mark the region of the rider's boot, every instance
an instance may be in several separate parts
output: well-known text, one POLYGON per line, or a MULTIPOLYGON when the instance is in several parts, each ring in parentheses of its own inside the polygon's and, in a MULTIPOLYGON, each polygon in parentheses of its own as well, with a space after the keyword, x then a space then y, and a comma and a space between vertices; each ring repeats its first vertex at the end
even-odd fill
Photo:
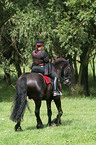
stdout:
POLYGON ((54 82, 54 87, 53 96, 58 96, 63 94, 61 92, 57 90, 58 78, 55 77, 54 82))

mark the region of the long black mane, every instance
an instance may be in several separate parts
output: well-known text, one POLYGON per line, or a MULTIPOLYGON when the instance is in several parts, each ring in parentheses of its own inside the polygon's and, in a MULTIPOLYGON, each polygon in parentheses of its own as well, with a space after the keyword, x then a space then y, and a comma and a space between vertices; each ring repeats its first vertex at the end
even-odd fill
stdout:
POLYGON ((54 60, 51 62, 55 65, 57 65, 63 62, 66 64, 70 63, 69 62, 69 58, 67 61, 65 58, 58 58, 54 60))

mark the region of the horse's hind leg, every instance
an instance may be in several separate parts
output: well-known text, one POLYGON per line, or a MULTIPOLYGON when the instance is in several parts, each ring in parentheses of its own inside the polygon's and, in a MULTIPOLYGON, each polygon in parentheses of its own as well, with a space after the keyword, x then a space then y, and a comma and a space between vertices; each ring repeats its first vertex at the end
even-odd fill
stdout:
POLYGON ((51 126, 51 118, 52 114, 51 107, 51 100, 48 100, 46 101, 47 105, 47 109, 48 121, 48 126, 51 126))
POLYGON ((20 122, 18 122, 15 126, 15 131, 22 131, 22 129, 20 125, 20 122))
POLYGON ((40 113, 41 101, 37 101, 36 99, 35 104, 35 114, 37 121, 37 129, 42 128, 44 128, 44 124, 43 126, 41 119, 40 118, 40 113))
POLYGON ((63 113, 61 106, 61 103, 60 96, 57 97, 56 98, 55 96, 54 101, 58 110, 58 113, 57 118, 55 118, 52 122, 56 124, 57 125, 61 124, 61 117, 63 113))

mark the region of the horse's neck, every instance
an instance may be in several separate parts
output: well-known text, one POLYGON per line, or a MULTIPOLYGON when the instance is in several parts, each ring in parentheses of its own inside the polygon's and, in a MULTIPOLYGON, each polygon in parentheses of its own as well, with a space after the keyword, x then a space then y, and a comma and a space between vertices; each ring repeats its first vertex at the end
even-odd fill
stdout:
POLYGON ((64 62, 61 63, 56 65, 55 68, 55 72, 59 75, 57 76, 61 76, 62 71, 64 64, 64 62))

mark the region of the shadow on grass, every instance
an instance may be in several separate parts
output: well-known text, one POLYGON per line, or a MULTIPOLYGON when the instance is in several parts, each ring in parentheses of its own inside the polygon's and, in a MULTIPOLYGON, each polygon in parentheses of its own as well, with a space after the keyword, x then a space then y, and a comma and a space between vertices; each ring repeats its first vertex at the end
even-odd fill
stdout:
MULTIPOLYGON (((72 125, 70 124, 74 121, 72 120, 63 120, 61 124, 59 125, 49 126, 50 127, 61 126, 65 126, 72 125)), ((37 130, 36 126, 31 126, 29 127, 28 127, 22 131, 31 130, 37 130)), ((47 124, 44 124, 44 128, 48 128, 48 126, 47 124)))
POLYGON ((71 125, 74 120, 63 120, 61 123, 62 126, 66 126, 71 125))
MULTIPOLYGON (((29 127, 28 127, 22 131, 31 130, 37 130, 36 126, 31 126, 29 127)), ((45 126, 44 127, 45 129, 45 126)))

